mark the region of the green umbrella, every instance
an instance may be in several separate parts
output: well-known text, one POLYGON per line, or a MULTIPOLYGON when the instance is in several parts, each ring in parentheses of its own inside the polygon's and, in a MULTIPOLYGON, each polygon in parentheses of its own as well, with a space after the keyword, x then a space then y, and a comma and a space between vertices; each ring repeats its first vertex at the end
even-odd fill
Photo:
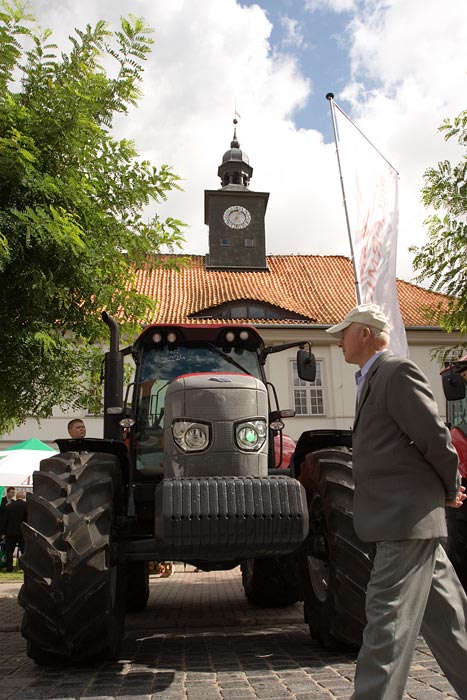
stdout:
POLYGON ((49 446, 40 440, 36 438, 32 438, 5 449, 4 451, 23 450, 49 451, 57 452, 53 448, 49 446))

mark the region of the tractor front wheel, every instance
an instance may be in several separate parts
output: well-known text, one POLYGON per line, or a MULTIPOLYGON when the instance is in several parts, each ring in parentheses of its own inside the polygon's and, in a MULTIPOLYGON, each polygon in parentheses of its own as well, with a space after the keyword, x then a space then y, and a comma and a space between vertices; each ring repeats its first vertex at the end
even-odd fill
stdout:
POLYGON ((242 581, 246 597, 253 604, 259 607, 279 607, 293 604, 300 600, 300 592, 298 583, 295 577, 294 561, 291 555, 281 557, 247 560, 241 563, 242 581))
POLYGON ((28 522, 24 524, 25 550, 21 563, 24 573, 24 582, 19 595, 19 601, 25 611, 22 626, 22 634, 26 638, 28 655, 38 663, 48 665, 73 665, 98 659, 115 658, 118 653, 123 635, 125 578, 112 547, 112 529, 114 517, 114 506, 120 495, 120 471, 118 459, 110 454, 74 452, 56 455, 41 462, 40 471, 34 473, 34 492, 28 495, 28 522))
POLYGON ((336 447, 313 452, 314 462, 319 468, 317 485, 309 503, 310 530, 307 538, 295 555, 303 592, 305 621, 309 624, 311 636, 328 648, 343 646, 360 646, 365 622, 365 603, 366 589, 372 565, 372 546, 361 542, 356 535, 353 525, 353 482, 351 464, 351 453, 349 449, 336 447))
POLYGON ((143 562, 134 562, 126 564, 126 577, 127 581, 126 586, 125 607, 127 612, 140 612, 146 608, 149 597, 149 562, 141 561, 143 562))

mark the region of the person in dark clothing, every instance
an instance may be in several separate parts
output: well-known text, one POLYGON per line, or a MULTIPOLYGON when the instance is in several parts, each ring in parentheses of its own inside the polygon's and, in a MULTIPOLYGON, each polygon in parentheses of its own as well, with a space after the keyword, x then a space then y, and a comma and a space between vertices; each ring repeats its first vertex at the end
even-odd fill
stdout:
POLYGON ((0 507, 2 508, 8 504, 13 500, 14 500, 16 491, 15 487, 11 486, 6 489, 6 495, 2 497, 0 507))
POLYGON ((6 507, 15 499, 16 491, 15 487, 9 486, 6 490, 6 495, 1 498, 0 507, 0 540, 4 534, 5 530, 5 515, 6 507))
POLYGON ((4 515, 4 532, 6 544, 6 571, 9 572, 13 571, 13 557, 14 551, 17 545, 21 555, 24 550, 24 540, 21 528, 21 523, 27 520, 27 507, 25 499, 26 496, 24 491, 19 491, 15 501, 11 501, 5 508, 4 515))

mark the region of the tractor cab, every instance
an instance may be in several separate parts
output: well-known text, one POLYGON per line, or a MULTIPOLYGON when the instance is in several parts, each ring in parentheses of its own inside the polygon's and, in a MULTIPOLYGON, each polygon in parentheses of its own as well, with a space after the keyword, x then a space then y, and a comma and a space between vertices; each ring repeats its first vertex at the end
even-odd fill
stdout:
MULTIPOLYGON (((137 473, 143 476, 162 475, 164 455, 164 430, 166 419, 166 396, 170 384, 179 377, 202 375, 217 379, 213 386, 219 386, 233 375, 248 375, 265 383, 264 369, 261 360, 264 344, 255 329, 245 326, 236 326, 232 328, 205 326, 158 326, 148 327, 141 335, 134 346, 138 360, 134 405, 136 414, 135 451, 137 473)), ((197 440, 202 447, 202 437, 199 426, 194 425, 189 429, 188 438, 196 448, 197 440)))

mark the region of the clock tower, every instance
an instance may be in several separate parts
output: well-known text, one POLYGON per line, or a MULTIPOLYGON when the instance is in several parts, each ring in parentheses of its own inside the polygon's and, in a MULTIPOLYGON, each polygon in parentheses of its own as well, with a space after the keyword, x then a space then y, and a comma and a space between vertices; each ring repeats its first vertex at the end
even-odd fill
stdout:
POLYGON ((248 186, 254 169, 249 164, 248 156, 240 148, 236 133, 237 120, 234 119, 234 132, 229 151, 225 152, 218 172, 222 186, 219 190, 205 190, 205 222, 209 227, 209 252, 206 257, 206 269, 253 270, 267 270, 265 247, 265 215, 269 193, 251 191, 248 186))

